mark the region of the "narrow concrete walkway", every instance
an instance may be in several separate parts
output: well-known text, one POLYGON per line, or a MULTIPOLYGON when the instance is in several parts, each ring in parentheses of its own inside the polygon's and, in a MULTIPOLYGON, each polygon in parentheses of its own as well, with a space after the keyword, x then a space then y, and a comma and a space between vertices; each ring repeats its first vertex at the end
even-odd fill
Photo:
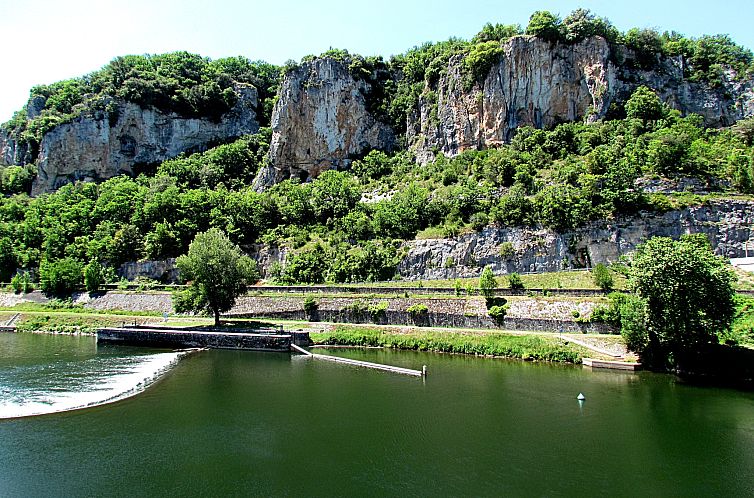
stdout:
POLYGON ((294 344, 291 344, 291 350, 305 355, 312 358, 357 366, 413 376, 422 377, 426 374, 426 368, 422 371, 387 365, 374 363, 334 356, 312 353, 294 344))
POLYGON ((5 327, 12 327, 14 326, 16 321, 19 319, 20 315, 20 313, 16 313, 6 322, 5 327))
POLYGON ((566 335, 568 336, 564 336, 564 339, 579 345, 590 350, 615 358, 624 358, 624 354, 618 354, 614 352, 592 345, 587 342, 574 337, 570 335, 566 335))

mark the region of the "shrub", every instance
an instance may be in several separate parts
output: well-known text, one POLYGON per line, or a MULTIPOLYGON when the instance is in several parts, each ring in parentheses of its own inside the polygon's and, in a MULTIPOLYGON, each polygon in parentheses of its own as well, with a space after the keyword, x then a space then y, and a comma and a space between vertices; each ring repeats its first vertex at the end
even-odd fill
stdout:
POLYGON ((370 304, 368 307, 368 311, 373 322, 377 322, 385 316, 388 306, 388 301, 380 301, 382 302, 370 304))
POLYGON ((592 275, 594 283, 601 289, 606 292, 608 292, 612 290, 614 284, 614 280, 612 275, 609 269, 602 263, 598 263, 592 270, 592 275))
POLYGON ((502 306, 493 306, 488 309, 488 315, 494 320, 497 325, 502 326, 504 323, 504 319, 506 315, 508 308, 507 304, 502 306))
POLYGON ((486 298, 490 298, 494 296, 494 292, 498 285, 493 273, 490 267, 486 266, 482 272, 479 283, 480 294, 486 298))
POLYGON ((486 298, 485 303, 486 301, 486 307, 489 309, 496 306, 504 306, 507 302, 507 300, 503 297, 489 297, 491 298, 486 298))
POLYGON ((304 300, 303 304, 303 308, 305 312, 310 320, 316 312, 318 308, 318 304, 316 300, 311 296, 307 296, 304 300))
POLYGON ((84 284, 87 291, 92 292, 97 291, 105 282, 103 266, 96 260, 91 260, 84 268, 84 284))
POLYGON ((15 293, 26 293, 31 292, 34 288, 31 278, 28 272, 20 272, 13 276, 11 280, 11 286, 15 293))
POLYGON ((509 260, 515 253, 514 248, 512 242, 508 241, 503 243, 499 247, 499 251, 500 257, 504 260, 509 260))
POLYGON ((462 287, 460 282, 457 278, 454 282, 454 289, 456 297, 461 295, 462 287))
POLYGON ((408 307, 406 311, 410 313, 414 317, 422 316, 428 314, 428 307, 424 304, 418 303, 408 307))
POLYGON ((75 291, 82 283, 83 269, 80 262, 71 258, 66 258, 53 261, 43 260, 40 266, 40 287, 45 293, 55 295, 68 295, 75 291))
POLYGON ((524 289, 524 283, 519 273, 513 272, 508 277, 509 285, 511 289, 524 289))

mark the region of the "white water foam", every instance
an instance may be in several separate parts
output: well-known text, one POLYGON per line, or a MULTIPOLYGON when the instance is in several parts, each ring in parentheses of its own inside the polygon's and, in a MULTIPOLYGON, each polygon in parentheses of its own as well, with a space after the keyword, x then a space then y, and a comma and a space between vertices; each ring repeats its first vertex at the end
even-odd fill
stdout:
POLYGON ((96 380, 92 385, 86 386, 84 390, 70 391, 51 391, 41 396, 33 396, 27 401, 23 400, 23 393, 16 393, 14 401, 0 401, 0 419, 17 418, 55 413, 92 407, 114 402, 127 398, 142 392, 168 371, 185 355, 199 350, 194 349, 174 352, 140 356, 134 358, 133 366, 129 366, 122 371, 96 380))

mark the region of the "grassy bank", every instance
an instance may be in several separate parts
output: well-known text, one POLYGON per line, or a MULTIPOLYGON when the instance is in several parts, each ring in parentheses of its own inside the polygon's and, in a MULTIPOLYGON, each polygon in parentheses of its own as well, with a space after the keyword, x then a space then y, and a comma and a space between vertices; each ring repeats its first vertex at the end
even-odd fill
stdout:
POLYGON ((97 328, 112 326, 120 326, 124 323, 142 323, 148 321, 150 317, 122 314, 118 315, 108 314, 90 314, 71 312, 55 312, 51 313, 37 312, 23 312, 16 323, 17 331, 22 332, 79 333, 85 334, 96 332, 97 328))
POLYGON ((315 344, 326 345, 377 346, 397 349, 493 356, 528 360, 579 363, 588 350, 577 346, 561 343, 557 338, 537 335, 508 335, 503 333, 473 334, 455 332, 417 331, 402 333, 374 328, 339 326, 331 332, 311 333, 310 337, 315 344))

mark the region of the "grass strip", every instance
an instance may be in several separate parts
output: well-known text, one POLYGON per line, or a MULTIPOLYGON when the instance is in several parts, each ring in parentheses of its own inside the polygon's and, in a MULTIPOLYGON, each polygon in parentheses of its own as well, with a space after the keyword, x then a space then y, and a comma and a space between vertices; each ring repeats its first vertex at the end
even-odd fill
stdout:
POLYGON ((406 350, 441 352, 511 358, 533 361, 548 361, 572 363, 580 363, 586 350, 577 346, 561 343, 557 338, 537 335, 509 335, 501 333, 485 334, 471 334, 448 332, 415 331, 403 333, 360 327, 337 326, 332 332, 313 332, 309 334, 314 344, 327 345, 375 346, 406 350))

